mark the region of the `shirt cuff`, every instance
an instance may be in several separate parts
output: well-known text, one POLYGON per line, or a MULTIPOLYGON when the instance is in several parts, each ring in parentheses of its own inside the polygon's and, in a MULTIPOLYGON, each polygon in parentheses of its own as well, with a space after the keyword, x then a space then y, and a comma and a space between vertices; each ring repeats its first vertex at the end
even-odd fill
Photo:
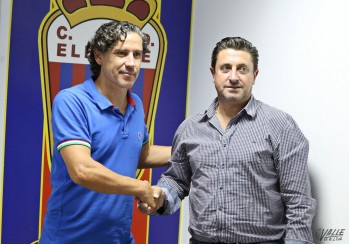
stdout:
POLYGON ((180 205, 180 199, 176 191, 169 187, 164 185, 159 185, 157 186, 161 187, 165 195, 164 205, 156 211, 151 214, 154 215, 170 215, 177 211, 179 209, 180 205))
POLYGON ((284 242, 284 244, 312 244, 312 242, 305 241, 301 240, 291 239, 285 239, 284 242))

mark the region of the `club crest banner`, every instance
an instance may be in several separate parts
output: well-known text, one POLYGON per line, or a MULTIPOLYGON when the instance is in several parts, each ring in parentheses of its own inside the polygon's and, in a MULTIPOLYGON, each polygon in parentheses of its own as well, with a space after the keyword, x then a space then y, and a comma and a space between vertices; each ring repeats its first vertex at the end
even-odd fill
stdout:
MULTIPOLYGON (((161 0, 137 1, 127 1, 83 0, 77 1, 57 0, 51 1, 50 10, 41 23, 38 35, 38 44, 39 50, 41 85, 43 101, 44 123, 43 122, 41 181, 40 199, 39 236, 40 236, 47 203, 51 190, 50 179, 51 157, 53 149, 53 138, 50 120, 52 104, 56 94, 61 90, 83 82, 91 76, 90 68, 86 55, 86 44, 100 25, 111 20, 127 21, 139 26, 148 38, 148 45, 150 52, 143 57, 140 74, 137 81, 132 89, 142 99, 146 116, 146 123, 152 141, 154 130, 154 124, 167 47, 167 41, 164 29, 159 21, 161 0)), ((132 230, 136 243, 142 244, 148 243, 149 218, 136 210, 134 214, 134 220, 132 226, 132 230)), ((150 181, 152 174, 151 169, 137 171, 137 178, 150 181)))

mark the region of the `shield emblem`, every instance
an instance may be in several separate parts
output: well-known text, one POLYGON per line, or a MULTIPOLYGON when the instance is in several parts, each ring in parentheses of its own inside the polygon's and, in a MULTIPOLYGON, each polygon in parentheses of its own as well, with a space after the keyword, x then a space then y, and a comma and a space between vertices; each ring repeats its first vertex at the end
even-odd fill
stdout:
MULTIPOLYGON (((40 65, 41 84, 43 100, 44 121, 42 143, 42 164, 40 205, 39 228, 38 233, 40 237, 47 203, 51 190, 50 179, 51 157, 53 150, 53 140, 52 129, 50 124, 52 103, 57 93, 61 90, 78 84, 91 77, 90 67, 86 57, 86 44, 100 25, 111 20, 125 20, 139 26, 148 38, 148 44, 150 51, 143 59, 139 76, 132 90, 142 99, 146 117, 145 121, 151 138, 153 138, 155 117, 167 47, 167 42, 165 32, 159 20, 160 12, 158 0, 142 1, 128 1, 88 0, 73 1, 57 0, 52 2, 50 11, 43 20, 40 27, 38 38, 40 65)), ((132 230, 136 243, 148 243, 148 217, 135 210, 133 219, 132 230)), ((137 171, 137 178, 151 181, 151 169, 137 171)))

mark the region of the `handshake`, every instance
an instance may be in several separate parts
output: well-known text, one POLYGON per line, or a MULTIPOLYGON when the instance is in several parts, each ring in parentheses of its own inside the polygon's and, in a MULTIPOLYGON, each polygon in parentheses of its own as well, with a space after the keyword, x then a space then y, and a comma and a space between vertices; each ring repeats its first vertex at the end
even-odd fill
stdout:
POLYGON ((165 199, 165 194, 161 188, 157 186, 151 186, 147 181, 143 181, 144 186, 143 191, 139 194, 135 196, 136 198, 137 203, 138 207, 142 213, 149 215, 156 211, 162 207, 163 207, 165 199))

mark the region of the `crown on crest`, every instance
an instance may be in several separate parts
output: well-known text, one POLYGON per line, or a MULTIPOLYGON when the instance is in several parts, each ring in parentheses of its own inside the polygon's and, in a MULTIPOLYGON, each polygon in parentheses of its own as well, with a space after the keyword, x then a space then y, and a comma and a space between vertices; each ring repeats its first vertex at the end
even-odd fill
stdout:
POLYGON ((69 23, 71 27, 73 27, 79 24, 88 20, 95 19, 107 19, 127 21, 140 27, 143 28, 146 23, 153 17, 156 11, 157 5, 157 0, 85 0, 56 0, 57 5, 64 15, 69 23))

